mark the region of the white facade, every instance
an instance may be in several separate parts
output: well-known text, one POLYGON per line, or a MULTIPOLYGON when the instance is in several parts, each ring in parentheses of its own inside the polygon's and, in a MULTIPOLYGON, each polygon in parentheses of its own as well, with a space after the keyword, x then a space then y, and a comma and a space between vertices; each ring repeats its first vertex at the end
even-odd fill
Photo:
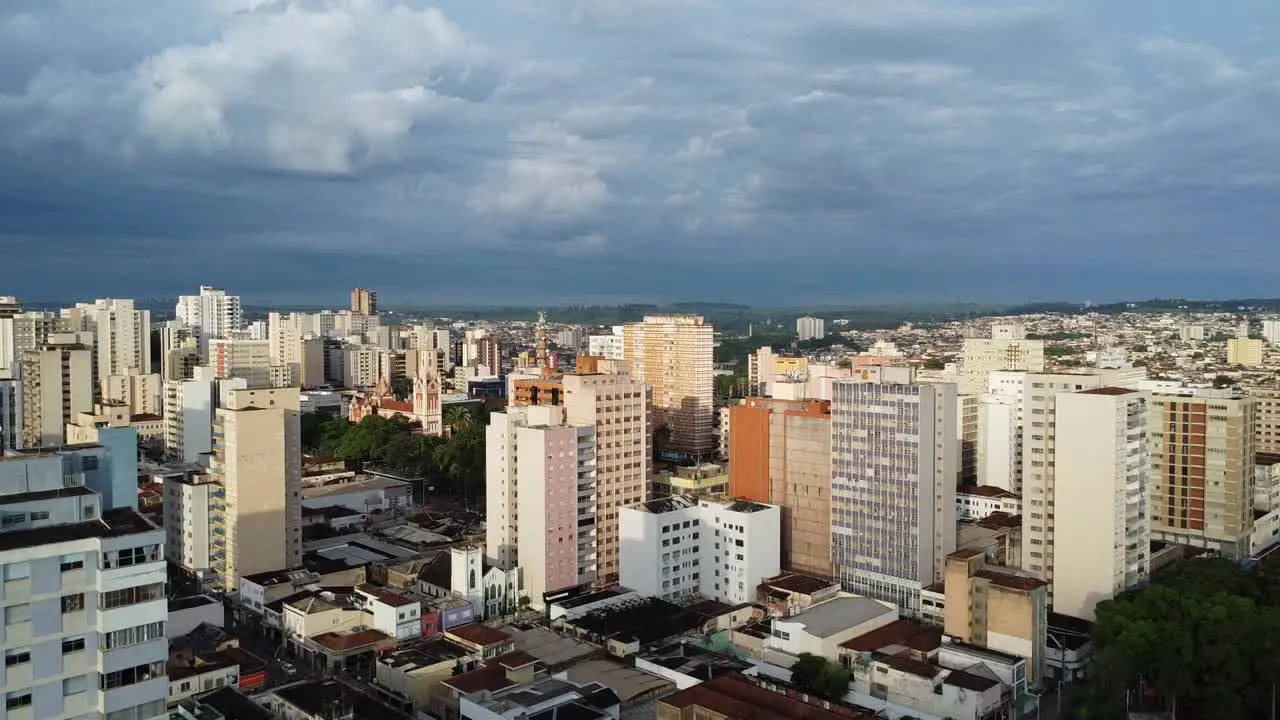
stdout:
POLYGON ((23 427, 22 388, 20 380, 0 378, 0 457, 8 450, 14 449, 21 444, 23 427))
POLYGON ((907 616, 919 616, 921 588, 942 580, 946 556, 956 548, 956 480, 959 467, 955 383, 887 384, 846 381, 836 383, 832 407, 832 506, 833 560, 838 580, 847 591, 893 603, 907 616))
POLYGON ((188 475, 166 477, 163 484, 163 504, 165 539, 165 558, 202 579, 211 572, 210 540, 212 531, 210 512, 216 494, 220 487, 211 475, 188 475))
POLYGON ((0 380, 14 378, 18 373, 18 351, 16 343, 14 317, 21 309, 16 298, 12 296, 0 296, 0 380))
POLYGON ((1055 495, 1056 464, 1059 459, 1056 449, 1056 400, 1064 394, 1105 387, 1122 387, 1135 388, 1145 377, 1145 369, 1096 370, 1090 373, 1069 374, 1027 373, 1024 377, 1022 446, 1023 504, 1023 544, 1022 555, 1024 568, 1049 583, 1052 595, 1055 544, 1054 537, 1055 519, 1053 513, 1045 512, 1055 495))
POLYGON ((1018 371, 1041 372, 1045 369, 1044 340, 1027 340, 1021 324, 996 324, 992 326, 991 338, 968 338, 964 340, 961 368, 963 376, 960 392, 964 394, 981 394, 987 391, 989 374, 998 371, 1018 371))
MULTIPOLYGON (((1057 400, 1057 474, 1054 496, 1054 571, 1052 587, 1053 611, 1092 621, 1097 603, 1111 598, 1117 593, 1146 581, 1149 573, 1148 478, 1150 467, 1148 433, 1148 399, 1139 391, 1109 388, 1060 395, 1057 400)), ((1046 509, 1028 508, 1030 520, 1039 520, 1046 509)))
POLYGON ((700 596, 731 604, 753 602, 759 583, 781 571, 781 510, 776 506, 738 500, 700 499, 679 496, 652 501, 621 509, 619 515, 621 584, 643 595, 675 600, 700 596))
POLYGON ((150 311, 136 309, 132 300, 100 299, 91 304, 82 303, 71 309, 63 310, 63 315, 69 322, 71 332, 90 332, 94 334, 96 380, 98 389, 103 391, 109 377, 114 375, 149 374, 151 367, 150 311))
POLYGON ((980 399, 979 416, 979 440, 977 450, 977 462, 978 484, 986 486, 991 486, 1014 492, 1021 492, 1021 440, 1020 397, 1003 394, 986 394, 980 399))
POLYGON ((622 326, 614 326, 610 335, 588 335, 588 354, 592 356, 603 357, 616 360, 625 360, 624 330, 622 326))
POLYGON ((825 335, 825 322, 822 318, 810 317, 806 316, 797 319, 796 324, 798 337, 801 342, 814 339, 824 339, 825 335))
POLYGON ((1280 320, 1271 319, 1262 321, 1262 334, 1264 339, 1273 345, 1280 344, 1280 320))
POLYGON ((178 321, 189 327, 198 329, 200 337, 204 339, 226 338, 242 328, 243 320, 240 296, 229 296, 224 289, 205 286, 201 286, 197 296, 180 296, 176 304, 175 315, 178 321))
POLYGON ((0 537, 5 538, 0 557, 0 600, 4 618, 0 641, 5 657, 3 688, 6 698, 5 720, 33 720, 68 717, 165 718, 167 640, 165 634, 167 611, 162 531, 131 509, 103 509, 99 495, 81 485, 66 484, 61 454, 10 457, 0 464, 0 537), (58 497, 49 497, 48 491, 60 491, 58 497))
POLYGON ((384 376, 383 367, 383 357, 388 354, 386 350, 372 345, 347 346, 343 350, 344 357, 343 364, 343 386, 351 388, 371 388, 376 386, 380 378, 384 376))

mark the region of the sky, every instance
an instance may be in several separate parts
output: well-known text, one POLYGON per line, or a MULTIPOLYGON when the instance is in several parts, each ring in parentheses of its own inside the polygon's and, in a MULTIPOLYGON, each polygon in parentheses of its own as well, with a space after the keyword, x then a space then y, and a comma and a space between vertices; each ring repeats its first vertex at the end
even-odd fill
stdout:
POLYGON ((1280 249, 1280 4, 1249 0, 786 0, 6 0, 0 4, 0 293, 33 299, 169 296, 219 284, 255 303, 344 302, 351 286, 374 287, 385 303, 592 303, 717 300, 766 305, 1275 297, 1280 249))

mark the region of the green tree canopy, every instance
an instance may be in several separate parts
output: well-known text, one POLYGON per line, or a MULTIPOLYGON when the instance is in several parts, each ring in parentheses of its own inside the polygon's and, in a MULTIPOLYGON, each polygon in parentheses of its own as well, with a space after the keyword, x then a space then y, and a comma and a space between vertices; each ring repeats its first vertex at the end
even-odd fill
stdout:
POLYGON ((820 656, 809 653, 801 653, 791 668, 791 681, 797 688, 806 693, 832 700, 842 699, 848 692, 851 679, 851 672, 839 663, 830 661, 820 656))

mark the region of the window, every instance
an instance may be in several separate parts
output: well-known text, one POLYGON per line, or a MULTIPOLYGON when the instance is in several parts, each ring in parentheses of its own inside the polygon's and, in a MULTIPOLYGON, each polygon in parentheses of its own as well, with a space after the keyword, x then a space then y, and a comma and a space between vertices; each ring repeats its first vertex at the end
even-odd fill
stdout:
POLYGON ((75 554, 73 555, 63 555, 61 559, 61 571, 64 572, 84 568, 84 556, 81 554, 75 554))
POLYGON ((66 595, 61 597, 61 611, 65 614, 84 610, 84 596, 81 592, 76 594, 66 595))
POLYGON ((86 692, 88 685, 86 676, 82 676, 68 678, 63 680, 63 693, 64 697, 86 692))
POLYGON ((104 569, 123 568, 160 560, 159 545, 151 545, 124 549, 117 551, 105 553, 103 563, 104 569))
POLYGON ((0 527, 8 527, 24 523, 27 521, 27 517, 26 513, 11 513, 0 516, 0 527))
POLYGON ((61 644, 63 654, 67 654, 84 650, 86 646, 85 638, 83 637, 70 638, 64 639, 61 644))
POLYGON ((49 511, 35 511, 30 514, 30 520, 32 521, 45 520, 49 519, 50 515, 49 511))
POLYGON ((105 592, 101 596, 101 606, 104 610, 163 599, 164 595, 164 583, 156 583, 148 585, 137 586, 105 592))
POLYGON ((30 621, 30 608, 29 604, 19 604, 10 606, 5 608, 5 621, 6 625, 12 625, 30 621))
POLYGON ((11 710, 29 706, 32 704, 32 696, 30 691, 23 691, 11 692, 6 695, 6 709, 11 710))
POLYGON ((6 582, 27 579, 29 578, 29 563, 25 562, 9 563, 4 566, 4 570, 3 577, 6 582))
POLYGON ((123 687, 147 681, 165 675, 165 661, 157 661, 101 675, 101 684, 100 689, 107 690, 123 687))
POLYGON ((102 649, 107 650, 134 645, 162 638, 165 636, 165 623, 161 621, 110 632, 100 636, 102 649))
POLYGON ((5 663, 6 667, 24 664, 31 661, 30 650, 25 648, 6 651, 5 658, 5 663))

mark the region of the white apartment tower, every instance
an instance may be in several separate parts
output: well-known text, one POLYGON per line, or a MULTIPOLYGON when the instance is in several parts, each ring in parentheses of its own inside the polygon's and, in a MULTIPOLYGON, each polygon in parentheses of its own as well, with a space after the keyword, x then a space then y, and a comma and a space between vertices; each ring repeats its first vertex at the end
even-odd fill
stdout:
POLYGON ((961 393, 977 395, 987 392, 988 377, 992 372, 1004 370, 1013 371, 1042 372, 1045 368, 1044 341, 1027 339, 1024 326, 1014 323, 993 324, 990 338, 966 338, 964 342, 961 367, 962 374, 961 393))
POLYGON ((735 605, 754 601, 759 583, 781 572, 781 508, 750 501, 676 496, 647 502, 621 509, 620 521, 621 584, 643 595, 674 601, 689 600, 700 596, 735 605))
POLYGON ((594 427, 573 425, 565 421, 563 408, 555 406, 515 407, 492 415, 486 433, 487 470, 486 489, 486 555, 502 570, 522 569, 527 593, 534 607, 542 607, 544 593, 596 581, 597 494, 595 464, 596 435, 594 427))
POLYGON ((14 449, 21 445, 23 436, 22 381, 14 379, 0 378, 0 458, 4 455, 6 451, 14 449))
POLYGON ((1026 373, 1022 395, 1023 414, 1022 440, 1023 560, 1024 568, 1050 584, 1049 588, 1052 600, 1055 546, 1055 517, 1052 511, 1056 488, 1057 448, 1057 399, 1065 394, 1107 387, 1135 387, 1145 376, 1145 370, 1140 369, 1100 370, 1089 373, 1070 374, 1026 373))
POLYGON ((44 718, 124 718, 142 720, 166 717, 168 643, 165 628, 168 615, 162 531, 130 507, 111 508, 98 493, 84 485, 86 474, 76 471, 92 457, 95 472, 112 459, 101 447, 85 447, 73 452, 16 454, 0 459, 0 603, 5 621, 0 637, 5 659, 3 690, 8 720, 34 720, 44 718))
POLYGON ((1134 389, 1106 387, 1059 395, 1056 402, 1057 474, 1052 507, 1024 508, 1033 522, 1053 513, 1055 551, 1052 590, 1053 611, 1093 621, 1097 604, 1146 581, 1149 574, 1150 534, 1148 520, 1150 452, 1148 429, 1150 402, 1146 395, 1134 389))
POLYGON ((198 329, 202 342, 209 339, 229 337, 244 326, 240 297, 228 295, 224 289, 201 285, 198 296, 179 296, 175 310, 177 320, 188 327, 198 329))
POLYGON ((825 339, 825 321, 821 318, 805 316, 797 319, 796 323, 798 338, 800 342, 816 339, 825 339))
POLYGON ((612 326, 610 335, 588 335, 588 354, 592 356, 603 357, 614 360, 625 360, 624 339, 624 331, 623 326, 612 326))
POLYGON ((0 379, 13 379, 18 373, 18 350, 16 342, 14 317, 20 313, 21 307, 14 296, 0 296, 0 379))
POLYGON ((151 373, 151 352, 150 311, 135 309, 133 300, 100 299, 91 304, 82 303, 71 309, 63 310, 63 315, 68 321, 72 332, 94 332, 94 344, 97 393, 104 394, 109 377, 133 374, 143 375, 151 373))
POLYGON ((921 589, 943 579, 946 556, 956 548, 956 477, 958 462, 956 385, 949 383, 915 384, 891 384, 836 381, 832 406, 832 555, 837 578, 847 591, 894 603, 907 616, 919 616, 921 589))
POLYGON ((998 487, 1016 493, 1022 493, 1022 457, 1023 391, 1026 372, 996 371, 989 375, 987 392, 979 397, 979 436, 982 440, 977 445, 977 481, 979 485, 998 487))

